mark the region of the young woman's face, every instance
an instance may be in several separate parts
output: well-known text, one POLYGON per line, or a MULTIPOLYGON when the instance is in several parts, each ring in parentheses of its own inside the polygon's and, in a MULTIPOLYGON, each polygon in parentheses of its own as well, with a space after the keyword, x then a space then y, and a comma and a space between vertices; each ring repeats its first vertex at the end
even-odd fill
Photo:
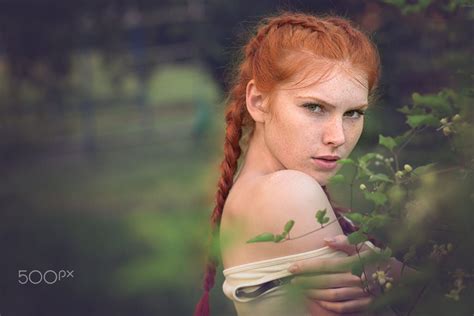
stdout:
POLYGON ((293 169, 307 173, 317 180, 321 185, 325 185, 341 166, 334 161, 329 161, 322 158, 330 159, 347 158, 357 143, 363 130, 364 120, 363 114, 368 104, 368 97, 367 80, 357 75, 354 69, 343 69, 336 66, 325 79, 318 81, 316 76, 308 78, 306 82, 316 82, 300 88, 301 84, 296 86, 289 84, 280 87, 272 95, 264 126, 264 138, 267 148, 277 161, 286 169, 293 169), (321 157, 323 156, 337 156, 335 157, 321 157))

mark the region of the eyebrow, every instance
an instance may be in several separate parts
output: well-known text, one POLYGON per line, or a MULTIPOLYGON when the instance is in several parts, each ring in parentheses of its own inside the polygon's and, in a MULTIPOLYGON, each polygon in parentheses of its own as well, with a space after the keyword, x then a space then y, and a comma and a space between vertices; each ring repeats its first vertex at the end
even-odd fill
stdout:
MULTIPOLYGON (((328 102, 323 100, 316 97, 310 96, 298 96, 295 98, 300 99, 309 99, 313 100, 322 105, 330 107, 336 108, 336 106, 328 102)), ((348 110, 365 110, 368 106, 368 104, 361 104, 363 105, 352 107, 348 110)))

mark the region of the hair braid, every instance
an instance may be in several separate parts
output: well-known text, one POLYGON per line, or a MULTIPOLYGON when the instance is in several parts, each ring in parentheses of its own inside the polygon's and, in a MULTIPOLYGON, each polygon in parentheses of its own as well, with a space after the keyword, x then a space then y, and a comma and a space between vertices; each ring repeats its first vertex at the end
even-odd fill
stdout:
MULTIPOLYGON (((212 245, 214 241, 218 236, 220 223, 225 202, 229 192, 233 184, 233 178, 238 166, 238 160, 241 154, 241 148, 239 143, 242 136, 245 114, 245 86, 241 79, 240 84, 237 84, 232 91, 230 97, 230 102, 225 115, 225 120, 227 124, 224 145, 224 158, 220 166, 221 176, 218 182, 218 189, 216 195, 216 203, 213 211, 211 215, 211 227, 210 244, 212 245)), ((209 301, 209 293, 214 285, 216 270, 219 264, 216 254, 209 253, 203 285, 204 293, 196 307, 194 314, 196 316, 206 316, 210 314, 209 301)))
POLYGON ((327 30, 328 26, 326 22, 315 17, 301 14, 291 14, 287 13, 280 16, 266 19, 266 23, 263 24, 259 29, 259 30, 246 46, 245 52, 247 57, 253 57, 255 53, 258 49, 265 38, 270 32, 281 27, 288 25, 294 27, 300 27, 308 29, 315 32, 321 32, 327 30))

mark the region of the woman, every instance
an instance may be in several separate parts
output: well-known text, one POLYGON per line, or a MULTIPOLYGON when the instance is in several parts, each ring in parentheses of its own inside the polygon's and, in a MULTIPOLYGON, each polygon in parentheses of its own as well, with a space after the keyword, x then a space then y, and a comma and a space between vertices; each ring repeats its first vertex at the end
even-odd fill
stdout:
MULTIPOLYGON (((296 13, 285 13, 265 20, 244 48, 244 55, 228 100, 226 115, 225 158, 222 163, 215 208, 210 219, 214 238, 220 233, 225 278, 224 291, 234 302, 239 315, 326 315, 364 311, 373 298, 364 290, 360 278, 351 274, 347 266, 342 268, 339 264, 357 256, 353 247, 349 246, 343 234, 353 232, 353 227, 337 210, 333 211, 325 191, 328 179, 336 173, 340 166, 336 161, 348 157, 360 137, 363 127, 363 116, 378 81, 380 65, 377 49, 367 37, 347 20, 337 17, 319 17, 296 13), (299 236, 314 230, 317 225, 314 215, 319 209, 326 209, 330 224, 314 233, 280 243, 245 243, 251 238, 263 232, 279 233, 288 220, 293 219, 295 223, 290 235, 299 236), (294 284, 304 283, 306 300, 297 306, 288 305, 282 295, 282 284, 290 281, 294 284), (244 135, 247 142, 239 173, 235 176, 241 151, 239 143, 244 135), (319 272, 318 276, 301 276, 302 272, 319 272)), ((217 259, 210 257, 204 282, 205 293, 195 311, 195 315, 209 314, 208 295, 213 285, 217 259)))

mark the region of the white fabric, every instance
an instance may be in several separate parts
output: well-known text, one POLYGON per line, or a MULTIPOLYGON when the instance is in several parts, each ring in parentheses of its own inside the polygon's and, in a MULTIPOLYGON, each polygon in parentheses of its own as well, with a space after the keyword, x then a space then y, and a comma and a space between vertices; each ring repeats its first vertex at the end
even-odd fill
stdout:
MULTIPOLYGON (((225 278, 223 285, 223 292, 228 298, 232 300, 239 316, 256 315, 289 315, 293 316, 300 315, 309 315, 305 308, 304 304, 290 304, 284 286, 280 285, 273 288, 255 298, 245 298, 237 297, 236 291, 244 287, 252 290, 269 281, 280 279, 292 275, 287 269, 290 265, 297 261, 315 258, 324 258, 347 257, 346 253, 327 247, 323 247, 318 249, 302 253, 260 261, 250 263, 232 267, 223 271, 225 278)), ((379 250, 372 243, 366 241, 367 246, 375 250, 379 250)))

